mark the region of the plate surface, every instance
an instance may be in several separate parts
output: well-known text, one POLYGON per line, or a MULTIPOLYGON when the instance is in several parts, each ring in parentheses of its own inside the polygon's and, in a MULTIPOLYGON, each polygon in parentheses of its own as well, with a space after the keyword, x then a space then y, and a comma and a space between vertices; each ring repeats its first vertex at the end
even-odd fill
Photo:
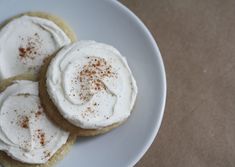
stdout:
POLYGON ((113 45, 126 57, 136 79, 139 91, 135 107, 130 119, 122 126, 105 135, 92 138, 80 138, 71 151, 57 166, 62 167, 66 166, 73 167, 77 166, 86 167, 94 166, 99 167, 118 167, 133 166, 143 155, 147 150, 154 139, 160 126, 164 110, 166 94, 166 83, 164 67, 159 50, 153 38, 147 29, 137 17, 125 7, 117 1, 105 0, 62 0, 58 1, 54 0, 42 0, 38 1, 26 0, 0 0, 0 23, 8 18, 23 12, 32 11, 40 11, 49 12, 65 19, 75 31, 79 39, 87 40, 89 39, 113 45))

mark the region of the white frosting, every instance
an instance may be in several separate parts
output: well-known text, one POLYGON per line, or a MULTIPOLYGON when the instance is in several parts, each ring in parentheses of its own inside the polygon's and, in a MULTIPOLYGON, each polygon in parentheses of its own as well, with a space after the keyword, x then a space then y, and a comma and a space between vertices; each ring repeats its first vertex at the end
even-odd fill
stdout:
POLYGON ((86 129, 96 129, 108 126, 126 119, 130 114, 136 98, 137 92, 137 86, 126 60, 116 49, 111 46, 93 41, 81 41, 74 44, 64 47, 52 60, 48 68, 47 75, 47 82, 46 82, 48 94, 64 118, 76 126, 86 129))
POLYGON ((5 152, 14 159, 25 163, 36 164, 42 164, 48 161, 53 155, 62 145, 66 143, 69 133, 64 131, 52 124, 46 116, 41 106, 40 101, 38 95, 38 83, 30 81, 25 81, 17 81, 13 84, 6 88, 0 95, 0 150, 5 152))
POLYGON ((49 20, 41 18, 27 16, 23 16, 18 18, 14 19, 4 26, 0 31, 0 80, 17 75, 27 72, 33 72, 37 73, 45 58, 54 53, 63 46, 69 44, 71 41, 67 36, 56 24, 49 20))

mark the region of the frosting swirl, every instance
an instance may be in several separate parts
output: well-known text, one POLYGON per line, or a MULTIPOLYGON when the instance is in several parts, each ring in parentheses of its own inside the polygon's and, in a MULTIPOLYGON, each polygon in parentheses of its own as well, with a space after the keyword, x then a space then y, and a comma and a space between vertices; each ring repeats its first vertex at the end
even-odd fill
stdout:
POLYGON ((37 73, 45 58, 55 53, 59 49, 63 46, 69 44, 71 41, 63 31, 53 22, 49 20, 37 17, 25 16, 21 16, 21 17, 14 19, 4 26, 0 31, 0 80, 27 72, 37 73))
POLYGON ((52 124, 46 116, 41 106, 39 97, 38 96, 38 83, 36 82, 20 80, 15 82, 4 90, 0 95, 0 150, 5 152, 14 159, 26 163, 37 164, 41 164, 47 162, 60 147, 65 144, 68 138, 69 133, 64 131, 52 124))
POLYGON ((46 80, 48 94, 64 118, 76 126, 86 129, 98 129, 104 127, 123 121, 129 116, 137 95, 137 88, 136 83, 125 58, 114 48, 111 46, 93 41, 81 41, 65 47, 53 58, 48 68, 47 75, 47 82, 46 80))

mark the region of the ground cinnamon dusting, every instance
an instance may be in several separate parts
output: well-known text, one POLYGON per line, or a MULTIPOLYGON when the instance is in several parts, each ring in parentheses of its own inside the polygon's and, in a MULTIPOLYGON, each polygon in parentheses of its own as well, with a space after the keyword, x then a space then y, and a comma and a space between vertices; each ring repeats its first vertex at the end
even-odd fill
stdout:
POLYGON ((38 129, 37 132, 37 137, 39 140, 41 145, 44 146, 45 144, 45 140, 46 142, 45 137, 45 133, 41 130, 43 129, 38 129))
POLYGON ((21 40, 23 44, 18 48, 20 60, 22 61, 22 63, 26 64, 27 62, 27 60, 34 60, 36 56, 40 56, 39 50, 41 47, 43 41, 40 38, 38 34, 38 33, 33 34, 35 35, 26 38, 22 37, 20 37, 21 40))
MULTIPOLYGON (((89 61, 86 65, 83 66, 82 71, 80 71, 74 80, 71 81, 77 83, 76 81, 79 81, 80 83, 81 90, 79 94, 80 99, 84 101, 87 101, 92 95, 91 91, 89 90, 100 91, 106 89, 105 85, 103 84, 102 79, 106 78, 107 77, 116 77, 117 74, 114 72, 112 66, 108 64, 104 58, 102 58, 86 57, 90 60, 89 61)), ((73 91, 73 88, 70 90, 73 91)))
POLYGON ((38 105, 38 110, 35 114, 35 117, 38 118, 43 114, 43 109, 41 105, 38 105))
POLYGON ((41 111, 37 111, 35 114, 36 119, 37 118, 42 115, 42 112, 41 111))
POLYGON ((42 146, 45 145, 45 133, 41 133, 43 134, 40 134, 40 143, 42 146))
POLYGON ((20 125, 21 127, 26 129, 29 128, 29 118, 27 116, 23 116, 25 117, 22 117, 20 121, 20 125))

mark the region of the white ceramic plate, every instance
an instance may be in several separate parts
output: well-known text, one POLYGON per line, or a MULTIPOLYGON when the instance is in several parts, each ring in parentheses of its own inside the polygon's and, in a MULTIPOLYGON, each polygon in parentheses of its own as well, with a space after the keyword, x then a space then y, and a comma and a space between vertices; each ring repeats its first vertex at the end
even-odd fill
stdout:
POLYGON ((130 118, 127 123, 107 134, 92 138, 80 138, 70 152, 63 161, 59 162, 58 167, 62 167, 66 166, 71 167, 79 166, 84 167, 120 167, 133 166, 143 155, 147 150, 154 139, 160 126, 164 110, 166 94, 166 83, 164 67, 159 50, 153 38, 150 33, 141 21, 129 10, 117 1, 105 0, 42 0, 38 1, 28 0, 0 0, 0 22, 20 13, 28 11, 45 11, 59 16, 65 19, 75 31, 79 39, 90 39, 113 45, 126 57, 137 81, 139 92, 134 110, 130 118))

